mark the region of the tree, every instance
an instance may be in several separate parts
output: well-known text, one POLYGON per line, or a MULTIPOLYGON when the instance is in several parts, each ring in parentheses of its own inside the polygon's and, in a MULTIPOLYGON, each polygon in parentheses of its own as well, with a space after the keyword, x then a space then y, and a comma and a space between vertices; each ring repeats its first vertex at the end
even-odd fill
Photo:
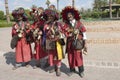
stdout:
POLYGON ((119 4, 120 4, 120 0, 116 0, 116 3, 119 4))
POLYGON ((46 2, 47 7, 49 8, 50 1, 48 0, 46 2))
POLYGON ((32 5, 31 9, 37 9, 37 6, 36 5, 32 5))
POLYGON ((94 0, 93 7, 93 9, 95 9, 99 10, 100 6, 99 8, 100 4, 100 0, 94 0))
POLYGON ((101 7, 102 7, 108 4, 108 1, 106 0, 94 0, 93 7, 93 9, 100 11, 101 7))
POLYGON ((72 0, 72 7, 74 7, 75 0, 72 0))
POLYGON ((5 1, 5 5, 6 13, 7 22, 10 23, 10 18, 9 13, 8 0, 3 0, 5 1))
POLYGON ((108 5, 108 0, 102 0, 102 6, 104 6, 108 5))
POLYGON ((120 4, 120 0, 114 0, 114 3, 119 4, 120 4))
POLYGON ((28 19, 28 20, 32 20, 32 17, 30 15, 30 10, 29 9, 25 9, 25 13, 28 19))
POLYGON ((59 0, 57 0, 57 9, 59 12, 59 0))
POLYGON ((3 20, 4 18, 4 12, 2 11, 0 11, 0 20, 3 20))
POLYGON ((109 13, 111 20, 112 18, 112 0, 109 0, 109 13))

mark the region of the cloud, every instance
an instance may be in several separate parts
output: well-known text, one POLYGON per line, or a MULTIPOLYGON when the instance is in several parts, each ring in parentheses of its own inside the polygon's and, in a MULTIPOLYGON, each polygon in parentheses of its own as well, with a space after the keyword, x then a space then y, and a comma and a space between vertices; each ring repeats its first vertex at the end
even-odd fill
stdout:
MULTIPOLYGON (((8 0, 9 2, 9 10, 11 11, 19 7, 22 7, 26 9, 30 9, 33 4, 35 4, 37 6, 41 6, 45 8, 47 7, 45 3, 46 3, 47 0, 8 0)), ((75 6, 79 11, 83 6, 84 9, 91 8, 92 8, 92 6, 93 0, 75 0, 75 6)), ((72 0, 59 0, 59 10, 61 10, 66 6, 72 6, 72 0)), ((3 9, 5 9, 4 6, 4 0, 0 0, 0 10, 6 11, 3 9)), ((50 4, 54 4, 57 8, 57 0, 48 0, 52 3, 50 4)))
POLYGON ((33 0, 16 0, 14 1, 26 2, 33 2, 33 0))
POLYGON ((32 2, 32 0, 23 0, 27 2, 32 2))
MULTIPOLYGON (((21 7, 29 9, 30 8, 26 3, 25 5, 25 1, 30 1, 32 0, 15 0, 14 4, 13 2, 14 9, 21 7)), ((30 2, 30 3, 31 3, 32 2, 30 2)))
POLYGON ((52 3, 50 4, 57 3, 57 0, 48 0, 52 3))
POLYGON ((4 2, 2 1, 0 1, 0 10, 5 11, 5 9, 4 2))
POLYGON ((92 4, 93 2, 94 1, 90 0, 88 1, 84 4, 78 5, 80 4, 76 4, 76 8, 79 9, 84 8, 85 9, 92 8, 92 4))
POLYGON ((67 6, 71 6, 72 4, 72 0, 64 0, 64 3, 63 0, 58 0, 60 1, 59 6, 60 11, 66 7, 67 6))
POLYGON ((4 5, 3 1, 0 1, 0 6, 4 6, 4 5))

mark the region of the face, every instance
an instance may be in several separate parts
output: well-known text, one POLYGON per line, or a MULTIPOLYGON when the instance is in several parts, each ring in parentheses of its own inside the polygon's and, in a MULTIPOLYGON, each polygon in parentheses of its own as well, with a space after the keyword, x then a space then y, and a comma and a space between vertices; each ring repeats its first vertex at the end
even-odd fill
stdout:
POLYGON ((69 12, 67 15, 68 20, 71 21, 74 19, 74 18, 73 14, 69 12))
POLYGON ((45 11, 42 9, 38 9, 38 13, 39 15, 43 13, 45 11))
POLYGON ((55 6, 51 5, 49 8, 52 10, 56 10, 55 6))
POLYGON ((52 15, 48 15, 48 21, 53 22, 54 21, 54 17, 52 15))

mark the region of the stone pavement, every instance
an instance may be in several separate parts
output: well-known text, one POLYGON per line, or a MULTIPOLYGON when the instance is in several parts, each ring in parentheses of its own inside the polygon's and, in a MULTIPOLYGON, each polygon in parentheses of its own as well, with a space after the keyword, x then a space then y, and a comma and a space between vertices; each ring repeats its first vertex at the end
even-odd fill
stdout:
MULTIPOLYGON (((31 63, 31 66, 27 68, 25 67, 21 67, 16 70, 12 70, 12 68, 15 62, 14 57, 14 52, 6 52, 8 53, 4 53, 4 55, 1 55, 0 58, 1 59, 0 62, 0 80, 120 80, 119 73, 120 75, 120 65, 118 65, 119 61, 118 63, 116 62, 117 63, 107 62, 105 63, 104 61, 102 62, 94 60, 95 61, 89 61, 89 60, 87 61, 86 59, 84 60, 85 64, 85 77, 83 78, 81 78, 77 75, 79 74, 75 74, 71 76, 68 76, 69 71, 68 66, 67 59, 64 59, 62 65, 61 72, 62 70, 62 75, 60 77, 56 77, 55 74, 56 73, 52 73, 46 72, 46 70, 42 68, 33 69, 33 65, 34 59, 31 63)), ((43 62, 42 64, 44 64, 43 62)))
MULTIPOLYGON (((80 78, 77 73, 71 76, 68 76, 69 71, 68 66, 67 57, 61 62, 63 62, 62 65, 61 71, 62 69, 62 74, 60 77, 56 77, 55 74, 56 73, 50 73, 45 70, 46 69, 41 68, 33 69, 34 61, 32 59, 31 66, 27 68, 25 67, 21 67, 16 70, 12 70, 13 65, 15 64, 15 60, 14 55, 15 57, 14 50, 10 49, 11 32, 11 28, 0 28, 0 36, 1 34, 0 43, 0 60, 0 80, 120 80, 120 76, 119 78, 120 72, 120 43, 118 42, 114 43, 110 42, 108 43, 104 41, 102 42, 97 41, 95 42, 94 43, 89 41, 90 40, 96 40, 103 39, 101 40, 108 39, 120 39, 120 34, 118 30, 117 32, 113 30, 113 32, 112 33, 108 31, 109 32, 99 32, 99 29, 95 31, 92 30, 87 32, 88 40, 88 54, 83 56, 84 57, 85 75, 85 77, 84 78, 80 78)), ((92 29, 99 28, 99 25, 86 25, 86 27, 92 29)), ((105 28, 114 27, 114 26, 110 24, 111 25, 105 25, 104 24, 105 28)), ((116 26, 120 24, 115 24, 115 27, 119 28, 120 27, 116 26)), ((44 63, 44 59, 42 62, 41 60, 42 66, 44 63)), ((77 68, 76 69, 77 71, 77 68)))

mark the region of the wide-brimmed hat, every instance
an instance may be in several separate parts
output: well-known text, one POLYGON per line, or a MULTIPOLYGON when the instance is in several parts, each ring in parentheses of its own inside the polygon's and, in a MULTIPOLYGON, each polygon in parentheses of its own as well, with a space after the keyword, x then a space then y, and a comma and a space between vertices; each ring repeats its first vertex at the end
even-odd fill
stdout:
POLYGON ((54 19, 56 20, 60 19, 59 18, 57 11, 52 10, 50 9, 46 9, 44 12, 44 17, 47 21, 47 17, 50 15, 56 18, 54 19))
POLYGON ((61 16, 62 14, 63 21, 68 21, 67 16, 67 15, 69 12, 73 14, 74 14, 74 18, 77 20, 81 20, 79 19, 81 18, 78 10, 71 6, 69 6, 65 7, 62 11, 61 16))
POLYGON ((13 16, 15 20, 21 18, 25 21, 27 21, 28 18, 27 17, 25 13, 24 8, 21 7, 12 11, 12 16, 13 16))
POLYGON ((13 10, 12 12, 12 16, 15 18, 20 17, 24 14, 18 11, 20 10, 13 10))

